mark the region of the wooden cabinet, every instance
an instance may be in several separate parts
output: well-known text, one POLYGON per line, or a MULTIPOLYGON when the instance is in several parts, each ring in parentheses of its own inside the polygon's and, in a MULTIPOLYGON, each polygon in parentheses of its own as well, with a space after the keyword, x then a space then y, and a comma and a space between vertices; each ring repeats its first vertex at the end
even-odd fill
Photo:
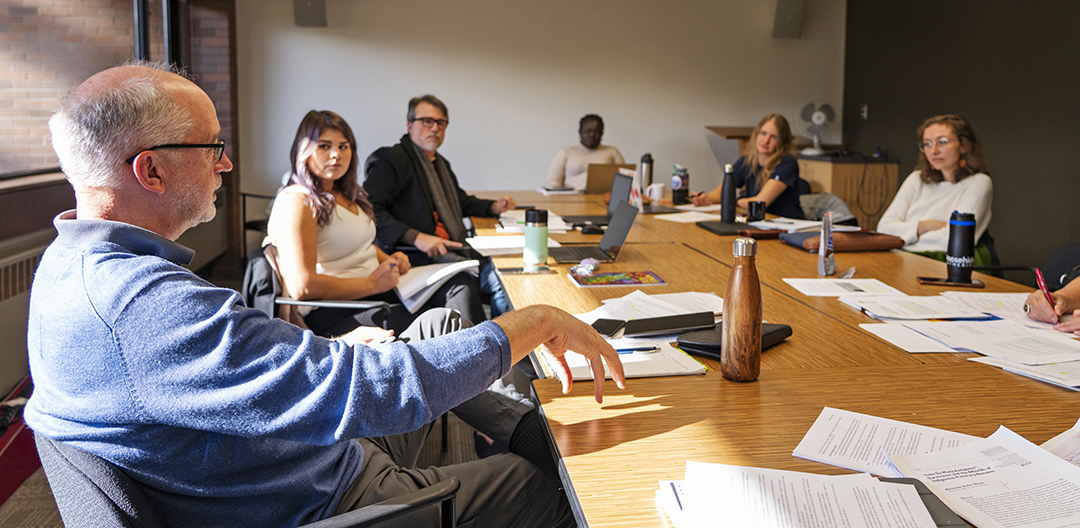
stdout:
POLYGON ((859 222, 859 226, 868 229, 876 229, 878 222, 896 194, 898 187, 898 162, 871 158, 834 157, 822 156, 799 156, 798 162, 801 178, 809 182, 812 192, 828 192, 839 196, 848 206, 859 222))

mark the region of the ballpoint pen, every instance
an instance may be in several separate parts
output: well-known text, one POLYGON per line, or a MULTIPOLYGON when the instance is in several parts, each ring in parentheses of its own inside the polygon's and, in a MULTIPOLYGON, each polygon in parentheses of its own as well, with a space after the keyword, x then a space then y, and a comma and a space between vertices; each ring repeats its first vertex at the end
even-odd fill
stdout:
POLYGON ((648 346, 646 347, 640 347, 626 348, 616 349, 618 354, 631 354, 635 352, 654 352, 658 350, 658 347, 654 346, 648 346))
POLYGON ((1042 274, 1040 268, 1035 268, 1037 284, 1039 288, 1045 296, 1049 304, 1053 312, 1055 303, 1052 296, 1049 291, 1042 274))

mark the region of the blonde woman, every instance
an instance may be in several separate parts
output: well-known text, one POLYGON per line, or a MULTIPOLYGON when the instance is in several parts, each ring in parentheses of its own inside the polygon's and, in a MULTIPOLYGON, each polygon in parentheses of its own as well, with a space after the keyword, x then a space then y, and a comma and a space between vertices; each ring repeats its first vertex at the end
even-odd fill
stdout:
MULTIPOLYGON (((762 119, 754 129, 747 149, 733 166, 736 186, 744 191, 737 203, 739 208, 746 209, 751 201, 762 201, 766 203, 766 212, 788 218, 803 219, 804 215, 799 202, 799 169, 795 158, 791 154, 793 139, 787 120, 781 114, 769 114, 762 119)), ((699 206, 720 202, 723 184, 710 192, 690 194, 692 203, 699 206)))

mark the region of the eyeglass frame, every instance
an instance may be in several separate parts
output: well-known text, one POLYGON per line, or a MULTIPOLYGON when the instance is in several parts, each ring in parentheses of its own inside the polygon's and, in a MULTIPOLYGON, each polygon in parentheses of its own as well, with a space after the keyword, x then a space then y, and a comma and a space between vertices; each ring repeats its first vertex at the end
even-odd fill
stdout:
POLYGON ((439 125, 439 128, 446 130, 449 124, 449 119, 437 119, 430 117, 415 117, 411 119, 410 118, 409 122, 415 122, 420 121, 425 128, 432 129, 435 125, 439 125), (427 124, 427 121, 431 121, 430 125, 427 124))
MULTIPOLYGON (((933 140, 924 141, 917 143, 919 152, 925 152, 926 148, 932 148, 935 143, 940 150, 945 148, 954 141, 946 136, 941 136, 933 140), (929 147, 927 145, 928 141, 930 143, 929 147)), ((962 138, 958 137, 955 141, 958 144, 962 144, 962 138)))
MULTIPOLYGON (((186 143, 164 144, 151 147, 141 150, 140 153, 146 151, 151 151, 159 149, 174 149, 197 148, 212 148, 215 152, 215 162, 220 162, 223 157, 226 146, 225 140, 219 138, 216 144, 192 144, 186 143)), ((138 155, 138 154, 126 160, 126 164, 131 164, 138 155)))

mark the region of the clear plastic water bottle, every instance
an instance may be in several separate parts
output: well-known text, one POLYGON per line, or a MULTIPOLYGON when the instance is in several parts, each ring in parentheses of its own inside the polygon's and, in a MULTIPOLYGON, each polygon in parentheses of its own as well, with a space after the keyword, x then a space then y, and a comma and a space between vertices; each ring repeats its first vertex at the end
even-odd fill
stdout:
POLYGON ((675 164, 672 179, 673 203, 679 205, 690 203, 689 196, 689 177, 687 169, 679 164, 675 164))

